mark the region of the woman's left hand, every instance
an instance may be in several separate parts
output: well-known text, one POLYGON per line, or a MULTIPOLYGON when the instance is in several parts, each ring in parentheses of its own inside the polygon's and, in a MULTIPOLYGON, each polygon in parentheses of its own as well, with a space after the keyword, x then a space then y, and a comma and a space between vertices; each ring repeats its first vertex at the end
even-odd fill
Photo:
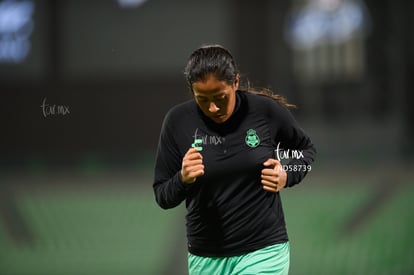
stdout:
POLYGON ((287 179, 287 175, 285 170, 283 169, 281 164, 278 160, 272 159, 268 159, 267 161, 263 163, 264 166, 270 168, 265 168, 262 170, 261 177, 261 181, 264 190, 272 192, 278 192, 283 188, 286 186, 287 179))

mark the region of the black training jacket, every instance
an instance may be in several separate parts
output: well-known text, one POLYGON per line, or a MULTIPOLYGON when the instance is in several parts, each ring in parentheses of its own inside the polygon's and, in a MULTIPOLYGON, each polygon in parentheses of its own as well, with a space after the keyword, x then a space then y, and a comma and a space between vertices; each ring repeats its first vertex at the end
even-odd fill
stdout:
POLYGON ((172 108, 165 117, 162 127, 157 152, 153 187, 157 203, 164 209, 176 207, 185 199, 187 211, 186 219, 188 251, 194 255, 219 257, 241 255, 267 246, 288 241, 283 212, 279 193, 274 193, 263 190, 261 182, 261 171, 264 167, 263 163, 269 158, 281 159, 287 174, 287 187, 291 187, 301 181, 309 170, 316 151, 310 139, 299 126, 289 111, 279 103, 269 97, 237 91, 235 111, 225 123, 217 124, 204 115, 193 99, 172 108), (183 157, 190 147, 197 147, 202 155, 205 174, 191 184, 186 184, 181 181, 180 173, 183 157))

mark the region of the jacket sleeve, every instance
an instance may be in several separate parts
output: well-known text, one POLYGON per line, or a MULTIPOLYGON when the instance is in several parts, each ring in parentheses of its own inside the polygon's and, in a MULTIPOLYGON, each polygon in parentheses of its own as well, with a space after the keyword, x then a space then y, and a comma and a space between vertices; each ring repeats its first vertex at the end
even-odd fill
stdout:
POLYGON ((287 174, 287 182, 286 187, 291 187, 302 181, 303 179, 311 169, 311 165, 315 158, 316 150, 311 140, 297 122, 287 108, 283 106, 279 106, 279 113, 277 116, 281 123, 276 135, 276 144, 277 148, 275 151, 275 159, 282 159, 283 168, 284 168, 287 174), (285 159, 287 155, 288 159, 285 159))
POLYGON ((155 166, 153 188, 156 201, 161 208, 166 209, 172 208, 177 206, 185 199, 187 186, 182 182, 180 172, 181 170, 182 156, 174 139, 173 124, 170 113, 168 113, 165 118, 162 126, 157 149, 155 166))

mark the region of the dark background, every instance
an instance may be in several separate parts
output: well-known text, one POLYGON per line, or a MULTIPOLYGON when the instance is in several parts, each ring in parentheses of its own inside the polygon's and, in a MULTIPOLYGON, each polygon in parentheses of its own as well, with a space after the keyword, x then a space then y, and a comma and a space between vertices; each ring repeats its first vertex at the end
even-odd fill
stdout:
MULTIPOLYGON (((380 140, 390 135, 388 126, 398 124, 398 144, 388 144, 401 153, 412 152, 413 128, 412 88, 413 36, 410 28, 412 5, 411 1, 365 1, 368 12, 369 26, 362 39, 363 48, 360 60, 364 68, 355 76, 340 74, 322 75, 319 79, 303 80, 294 67, 295 52, 286 40, 286 21, 294 3, 289 1, 214 1, 202 2, 181 0, 172 2, 151 0, 135 8, 120 8, 116 1, 46 1, 37 0, 33 17, 34 28, 31 38, 32 48, 27 58, 20 64, 6 63, 0 64, 1 116, 2 133, 0 137, 2 164, 15 164, 20 169, 33 160, 48 163, 72 164, 90 155, 107 161, 130 160, 155 147, 162 118, 170 107, 190 96, 181 72, 191 51, 202 44, 211 43, 222 44, 233 52, 245 80, 249 80, 253 86, 269 87, 300 107, 294 111, 300 121, 305 124, 319 125, 328 131, 343 124, 352 129, 352 125, 361 124, 368 128, 372 125, 382 127, 380 136, 372 137, 380 140), (41 106, 45 98, 48 105, 67 106, 71 114, 44 117, 41 106)), ((333 147, 348 146, 338 141, 333 147)), ((318 144, 320 150, 325 152, 324 144, 318 144)), ((352 139, 358 140, 357 128, 352 139)), ((340 148, 325 148, 328 152, 340 148)))

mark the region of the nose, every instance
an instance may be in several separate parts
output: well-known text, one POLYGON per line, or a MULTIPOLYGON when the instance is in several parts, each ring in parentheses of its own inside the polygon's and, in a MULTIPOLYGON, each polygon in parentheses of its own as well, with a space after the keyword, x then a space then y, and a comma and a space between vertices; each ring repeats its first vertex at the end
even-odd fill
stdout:
POLYGON ((215 113, 220 110, 214 102, 211 102, 209 106, 209 112, 214 113, 215 113))

